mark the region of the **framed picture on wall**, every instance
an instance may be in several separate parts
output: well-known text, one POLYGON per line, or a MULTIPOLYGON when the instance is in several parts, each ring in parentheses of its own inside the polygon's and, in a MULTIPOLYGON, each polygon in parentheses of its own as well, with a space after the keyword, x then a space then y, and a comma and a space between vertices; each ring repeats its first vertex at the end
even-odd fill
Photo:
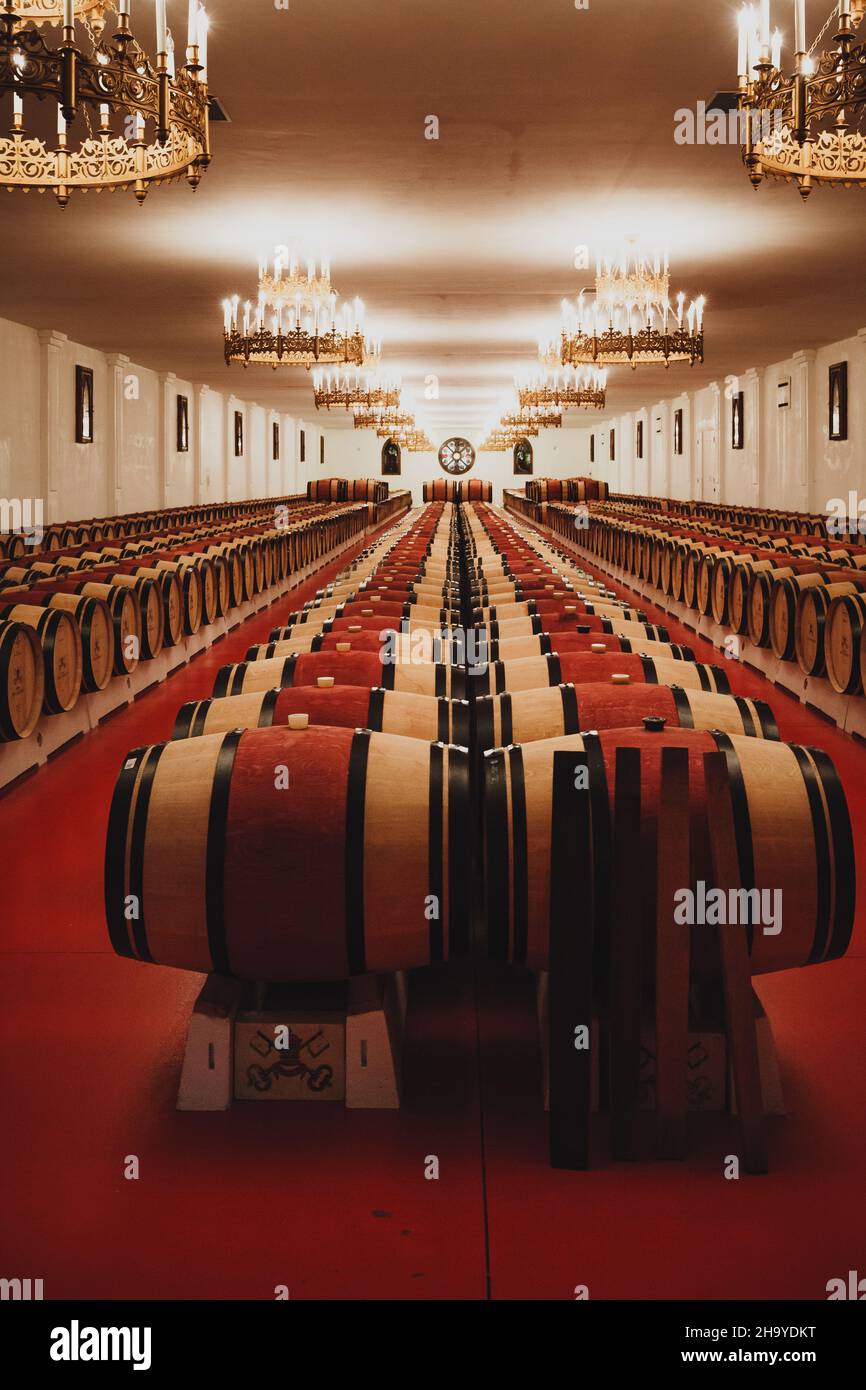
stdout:
POLYGON ((590 463, 595 462, 595 436, 593 432, 590 437, 590 454, 589 452, 590 463))
POLYGON ((325 439, 324 435, 320 435, 320 464, 324 465, 325 461, 325 439))
POLYGON ((76 364, 75 373, 75 442, 81 444, 91 444, 94 440, 94 372, 90 369, 76 364))
POLYGON ((616 456, 616 433, 614 428, 611 428, 609 438, 609 456, 611 461, 614 461, 616 456))
POLYGON ((274 422, 272 428, 272 457, 274 461, 279 461, 280 457, 280 423, 274 422))
POLYGON ((305 430, 301 429, 299 433, 299 458, 300 462, 306 462, 306 443, 305 430))
POLYGON ((744 392, 740 391, 732 395, 731 438, 731 445, 733 449, 740 450, 744 448, 744 392))
POLYGON ((383 444, 381 459, 381 468, 382 476, 391 477, 401 476, 401 449, 397 442, 390 438, 383 444))
POLYGON ((636 425, 636 431, 635 450, 637 459, 643 459, 644 439, 644 422, 640 419, 636 425))
POLYGON ((513 451, 513 475, 528 476, 533 474, 533 450, 531 442, 524 438, 515 443, 513 451))
POLYGON ((239 411, 235 411, 234 416, 234 453, 235 457, 239 457, 243 456, 244 450, 244 420, 243 413, 239 411))
POLYGON ((674 414, 674 424, 673 441, 674 453, 681 456, 683 452, 683 409, 677 409, 674 414))
POLYGON ((176 452, 184 453, 189 451, 189 402, 186 396, 178 395, 176 399, 176 452))
POLYGON ((829 369, 829 440, 834 441, 848 440, 848 361, 832 365, 829 369))

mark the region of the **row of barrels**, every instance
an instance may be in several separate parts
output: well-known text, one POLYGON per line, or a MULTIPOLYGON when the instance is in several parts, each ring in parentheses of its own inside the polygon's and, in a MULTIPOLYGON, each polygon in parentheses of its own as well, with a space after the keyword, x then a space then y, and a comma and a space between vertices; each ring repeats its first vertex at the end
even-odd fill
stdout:
MULTIPOLYGON (((738 531, 719 527, 713 537, 669 521, 662 529, 655 519, 620 521, 591 515, 589 530, 581 532, 581 540, 601 561, 633 574, 673 599, 762 648, 770 649, 779 660, 795 661, 807 677, 826 676, 835 691, 847 695, 862 694, 866 677, 866 547, 800 534, 738 531)), ((550 512, 551 529, 574 540, 574 516, 561 507, 550 512)))
MULTIPOLYGON (((272 517, 276 508, 291 509, 304 502, 304 496, 289 496, 275 499, 259 499, 242 502, 204 505, 127 514, 103 518, 50 524, 44 531, 40 544, 42 552, 50 552, 78 545, 147 535, 181 527, 216 523, 235 524, 247 518, 261 517, 269 511, 272 517)), ((0 559, 19 559, 35 549, 25 533, 13 532, 0 533, 0 559)))
POLYGON ((423 502, 433 502, 466 503, 492 500, 492 481, 475 478, 455 479, 439 478, 423 484, 423 502))
MULTIPOLYGON (((598 721, 567 738, 530 740, 512 727, 493 729, 503 745, 486 755, 483 793, 485 872, 490 952, 541 968, 548 959, 551 907, 561 876, 555 853, 554 762, 558 750, 572 752, 576 768, 586 768, 593 810, 591 841, 579 856, 593 874, 585 886, 586 902, 609 899, 617 823, 616 787, 619 759, 625 749, 640 761, 641 777, 641 841, 648 871, 641 874, 642 926, 651 960, 658 912, 655 874, 648 868, 666 848, 655 843, 663 756, 666 748, 685 748, 688 756, 688 795, 693 878, 712 884, 704 758, 708 752, 723 752, 737 815, 741 875, 744 888, 771 887, 780 890, 785 906, 784 942, 756 930, 748 934, 753 974, 835 958, 847 949, 854 921, 856 872, 850 822, 845 796, 831 760, 822 753, 780 743, 775 719, 768 705, 714 692, 684 694, 682 681, 670 681, 664 693, 666 709, 642 719, 643 729, 627 729, 636 722, 635 689, 611 673, 607 701, 600 688, 592 713, 598 721)), ((488 508, 476 546, 479 588, 510 582, 515 600, 542 585, 549 594, 566 584, 589 597, 591 590, 617 602, 605 584, 576 569, 570 559, 508 516, 488 508)), ((669 665, 685 669, 690 663, 682 654, 669 665)), ((573 710, 573 699, 564 693, 561 700, 573 710)))
POLYGON ((3 625, 0 667, 0 741, 22 740, 33 734, 42 714, 60 715, 73 709, 81 694, 105 690, 113 676, 130 676, 142 661, 149 661, 260 593, 352 541, 366 527, 366 508, 324 508, 294 526, 278 530, 258 524, 201 526, 119 546, 102 544, 97 550, 80 545, 20 564, 5 562, 0 568, 0 621, 3 625))
MULTIPOLYGON (((651 648, 664 634, 594 579, 572 569, 493 509, 434 505, 394 528, 305 608, 288 613, 267 644, 219 675, 213 696, 183 707, 169 742, 132 753, 124 762, 112 804, 106 854, 106 904, 112 944, 133 959, 261 981, 334 980, 371 970, 405 969, 467 954, 473 904, 471 851, 481 813, 488 949, 515 962, 548 968, 551 892, 561 868, 552 852, 553 760, 563 750, 592 769, 592 798, 615 818, 615 765, 620 749, 634 750, 645 772, 642 814, 648 844, 655 832, 661 751, 671 746, 688 750, 696 870, 709 878, 703 757, 721 750, 741 804, 741 852, 756 886, 771 884, 786 892, 786 930, 780 940, 755 933, 750 945, 755 973, 834 958, 845 950, 853 918, 853 854, 845 800, 829 758, 782 744, 768 706, 728 694, 724 674, 690 680, 698 665, 686 648, 656 657, 651 648), (495 691, 482 683, 489 661, 438 662, 393 658, 392 637, 449 636, 469 614, 488 642, 546 636, 557 647, 572 633, 589 644, 551 667, 550 653, 504 661, 495 691), (615 635, 621 622, 645 631, 649 660, 629 670, 630 642, 644 648, 644 638, 615 635), (777 834, 781 807, 790 820, 790 841, 777 834), (589 626, 595 619, 612 623, 613 633, 589 626)), ((648 876, 644 928, 651 932, 657 915, 648 876)), ((599 896, 607 887, 600 845, 594 860, 599 896)))
POLYGON ((386 501, 389 494, 389 483, 380 479, 370 478, 349 480, 338 478, 310 480, 307 485, 307 500, 336 502, 359 501, 379 503, 386 501))
POLYGON ((606 500, 610 495, 609 485, 606 481, 580 476, 572 478, 538 478, 527 481, 525 489, 527 497, 533 502, 540 503, 552 501, 582 502, 606 500))

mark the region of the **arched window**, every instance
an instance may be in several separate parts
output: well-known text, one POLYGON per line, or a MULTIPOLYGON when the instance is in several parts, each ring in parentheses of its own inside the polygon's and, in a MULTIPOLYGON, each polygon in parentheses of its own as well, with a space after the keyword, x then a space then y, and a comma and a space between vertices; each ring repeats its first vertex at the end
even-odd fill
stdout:
POLYGON ((401 449, 397 442, 390 438, 383 445, 382 452, 381 469, 382 475, 387 477, 400 476, 401 472, 401 449))
POLYGON ((533 475, 533 447, 528 439, 522 438, 515 443, 513 451, 513 471, 515 475, 533 475))

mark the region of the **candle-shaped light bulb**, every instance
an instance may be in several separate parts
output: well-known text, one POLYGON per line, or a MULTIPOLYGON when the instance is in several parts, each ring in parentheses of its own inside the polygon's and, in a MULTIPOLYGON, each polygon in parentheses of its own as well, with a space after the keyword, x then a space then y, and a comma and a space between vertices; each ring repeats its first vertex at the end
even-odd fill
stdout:
POLYGON ((252 306, 250 301, 246 301, 244 305, 244 317, 243 326, 244 336, 249 336, 250 330, 251 312, 252 306))
POLYGON ((232 320, 232 305, 230 300, 227 299, 223 301, 224 325, 224 333, 229 334, 231 330, 232 320))
POLYGON ((100 120, 101 128, 108 131, 110 123, 110 108, 108 104, 102 103, 99 107, 100 120))
POLYGON ((68 29, 74 27, 75 19, 75 9, 74 0, 64 0, 64 20, 63 18, 64 27, 68 29))
POLYGON ((199 75, 200 81, 207 83, 207 59, 209 20, 206 11, 200 5, 198 13, 198 28, 199 60, 202 71, 199 75))
POLYGON ((155 0, 156 34, 156 47, 158 55, 167 53, 167 33, 166 0, 155 0))
POLYGON ((761 0, 760 7, 760 38, 762 53, 769 53, 771 34, 770 9, 770 0, 761 0))
POLYGON ((702 331, 704 309, 706 301, 704 296, 700 296, 696 302, 696 310, 698 331, 702 331))
POLYGON ((13 92, 13 118, 16 125, 20 125, 23 117, 23 99, 19 93, 13 92))
POLYGON ((188 50, 195 48, 198 44, 198 22, 199 0, 189 0, 188 13, 188 50))
POLYGON ((750 19, 749 7, 743 6, 739 12, 738 21, 738 76, 743 78, 747 77, 748 45, 748 39, 750 19))
POLYGON ((777 28, 773 31, 771 43, 771 60, 773 67, 780 71, 781 68, 782 40, 782 32, 777 28))
POLYGON ((259 328, 263 328, 265 317, 265 308, 266 302, 264 293, 261 293, 258 298, 258 305, 257 316, 259 328))
POLYGON ((677 318, 679 326, 682 327, 685 298, 685 294, 681 291, 677 297, 677 318))
POLYGON ((175 47, 173 37, 169 29, 167 36, 167 69, 169 77, 174 80, 176 76, 175 47))

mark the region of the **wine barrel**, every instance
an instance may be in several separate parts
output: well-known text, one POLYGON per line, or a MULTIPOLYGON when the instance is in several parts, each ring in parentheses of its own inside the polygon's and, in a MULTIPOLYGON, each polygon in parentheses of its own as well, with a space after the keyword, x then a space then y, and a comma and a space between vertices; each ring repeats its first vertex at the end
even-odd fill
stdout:
POLYGON ((849 582, 845 581, 806 589, 798 598, 794 623, 794 644, 796 658, 801 669, 806 675, 823 675, 827 670, 825 644, 826 620, 831 603, 837 598, 854 595, 862 590, 862 582, 849 582))
POLYGON ((83 658, 81 633, 72 615, 61 609, 52 609, 20 603, 0 605, 0 620, 23 624, 34 631, 41 647, 43 670, 43 708, 47 714, 61 714, 74 707, 81 691, 83 658))
POLYGON ((465 503, 480 502, 492 502, 493 482, 477 479, 462 479, 459 484, 459 491, 458 496, 460 501, 465 503))
POLYGON ((188 703, 179 711, 172 735, 174 739, 228 732, 236 728, 259 728, 287 724, 292 717, 307 718, 310 724, 358 728, 468 747, 470 739, 469 701, 438 699, 376 687, 336 686, 330 689, 311 687, 280 689, 188 703))
POLYGON ((864 676, 866 672, 866 645, 863 640, 863 633, 866 626, 866 596, 862 592, 834 597, 827 614, 824 643, 826 659, 827 675, 834 689, 840 693, 848 695, 860 693, 864 688, 864 676))
POLYGON ((335 618, 324 622, 320 627, 309 624, 299 624, 277 627, 271 630, 269 637, 270 642, 293 641, 303 636, 312 641, 315 637, 331 634, 337 636, 342 635, 351 638, 366 633, 378 633, 394 630, 405 633, 442 631, 442 623, 434 620, 424 620, 418 621, 397 616, 392 618, 355 616, 335 618))
POLYGON ((801 595, 810 588, 823 587, 838 580, 848 581, 848 574, 824 565, 821 569, 799 573, 775 581, 772 587, 770 606, 770 643, 775 656, 780 659, 793 660, 796 655, 797 613, 801 595))
MULTIPOLYGON (((283 640, 254 645, 246 651, 245 660, 250 661, 287 656, 297 652, 344 651, 358 651, 381 652, 388 637, 388 632, 385 628, 385 638, 377 631, 368 631, 357 634, 339 633, 319 633, 302 631, 297 635, 283 640)), ((395 634, 392 630, 390 635, 392 640, 395 634)))
POLYGON ((423 502, 456 502, 458 498, 458 484, 455 480, 441 479, 437 479, 423 484, 423 502))
POLYGON ((276 687, 350 685, 384 688, 440 698, 467 699, 467 676, 465 671, 445 664, 419 663, 399 665, 382 661, 376 652, 320 652, 294 654, 286 657, 242 663, 223 667, 217 675, 213 693, 217 697, 268 690, 276 687))
POLYGON ((490 663, 484 675, 477 668, 471 679, 471 687, 477 695, 511 693, 567 683, 581 684, 605 681, 617 686, 639 683, 673 685, 719 693, 730 694, 727 674, 722 667, 625 653, 566 653, 490 663))
POLYGON ((765 702, 674 686, 638 685, 623 687, 601 682, 581 685, 568 684, 480 698, 475 703, 476 735, 479 752, 516 743, 533 742, 591 730, 642 726, 646 719, 659 720, 672 727, 718 730, 729 734, 779 740, 779 732, 772 709, 765 702))
POLYGON ((334 981, 369 972, 408 969, 467 953, 471 875, 467 852, 470 839, 469 757, 465 750, 388 734, 331 727, 310 727, 300 732, 282 727, 229 732, 136 750, 126 758, 113 796, 106 847, 105 898, 110 941, 116 953, 132 959, 260 982, 334 981))
POLYGON ((136 589, 75 578, 52 586, 65 592, 80 594, 101 599, 107 604, 111 615, 114 637, 113 670, 115 674, 131 674, 137 667, 142 654, 142 616, 139 598, 136 589))
MULTIPOLYGON (((492 659, 511 660, 553 652, 592 651, 597 639, 606 633, 583 633, 558 631, 531 636, 490 639, 489 648, 492 659)), ((637 624, 625 624, 614 634, 631 645, 619 650, 642 651, 646 649, 658 655, 679 656, 677 644, 656 641, 652 634, 653 629, 647 629, 637 624)))
POLYGON ((159 655, 164 646, 165 618, 162 594, 158 583, 150 579, 105 569, 89 573, 86 580, 80 582, 114 586, 135 592, 141 617, 140 622, 141 652, 142 659, 149 660, 159 655))
MULTIPOLYGON (((756 926, 750 934, 751 970, 755 974, 835 959, 846 951, 853 927, 855 900, 855 865, 850 819, 844 793, 831 759, 823 752, 762 739, 680 728, 656 733, 618 729, 541 741, 488 753, 484 759, 483 794, 488 923, 491 953, 537 969, 547 969, 550 910, 552 803, 554 753, 564 751, 586 756, 593 807, 594 873, 598 895, 609 892, 610 856, 609 806, 613 803, 615 757, 618 749, 638 748, 642 766, 641 813, 645 865, 654 865, 661 756, 664 747, 686 747, 689 760, 692 882, 713 883, 707 820, 703 756, 721 750, 726 756, 736 817, 740 869, 743 887, 782 891, 783 929, 773 936, 756 926)), ((657 910, 655 873, 641 872, 644 932, 653 934, 657 910)))
POLYGON ((114 641, 112 616, 107 604, 99 598, 37 587, 26 591, 21 600, 28 605, 63 610, 69 613, 78 627, 81 641, 81 687, 88 692, 100 691, 106 688, 113 675, 114 641))
POLYGON ((45 689, 45 665, 39 637, 32 627, 20 622, 0 620, 0 741, 8 742, 27 738, 34 732, 42 711, 45 689))
MULTIPOLYGON (((646 623, 646 613, 638 609, 622 606, 604 599, 576 598, 572 596, 569 600, 531 600, 519 603, 491 605, 473 608, 473 617, 476 622, 502 621, 519 617, 557 615, 571 618, 578 623, 586 616, 598 616, 609 621, 646 623)), ((666 629, 658 628, 660 633, 666 629)))
POLYGON ((170 647, 177 645, 184 633, 185 623, 184 601, 179 575, 170 570, 153 568, 148 565, 139 565, 134 562, 124 562, 119 568, 117 576, 113 582, 121 583, 120 575, 125 572, 134 578, 149 578, 159 586, 162 597, 164 618, 164 645, 170 647))

